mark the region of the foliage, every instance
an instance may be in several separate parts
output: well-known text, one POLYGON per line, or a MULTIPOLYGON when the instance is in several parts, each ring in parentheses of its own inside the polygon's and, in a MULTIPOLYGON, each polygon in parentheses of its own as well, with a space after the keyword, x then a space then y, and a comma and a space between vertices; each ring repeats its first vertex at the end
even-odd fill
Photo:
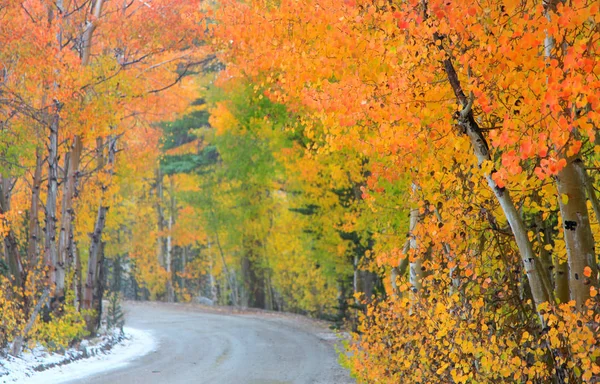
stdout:
MULTIPOLYGON (((346 243, 337 243, 337 252, 353 248, 369 255, 358 266, 386 277, 386 295, 367 305, 350 357, 354 372, 365 382, 587 382, 597 378, 597 305, 598 273, 595 240, 600 236, 598 223, 600 212, 594 178, 598 164, 597 115, 598 69, 598 3, 590 0, 571 3, 493 0, 484 4, 450 3, 435 0, 399 2, 345 1, 268 1, 224 1, 215 16, 220 23, 214 29, 227 66, 218 83, 227 90, 240 81, 255 85, 256 97, 268 99, 296 112, 303 123, 298 144, 306 149, 304 173, 287 175, 321 199, 304 205, 309 213, 322 208, 329 215, 312 230, 321 235, 337 229, 346 243), (352 187, 360 191, 339 217, 333 204, 327 205, 328 190, 338 195, 343 206, 352 187), (332 184, 320 183, 319 172, 327 175, 332 184), (343 182, 344 172, 356 184, 343 182)), ((284 157, 289 160, 296 154, 288 149, 284 157)))
POLYGON ((0 27, 0 36, 4 43, 0 51, 0 62, 4 71, 1 85, 0 120, 2 127, 0 138, 0 212, 3 249, 0 266, 2 278, 2 324, 0 339, 3 344, 17 337, 42 342, 54 348, 62 348, 74 338, 83 337, 82 314, 93 329, 98 322, 98 304, 102 296, 102 269, 105 259, 122 256, 136 245, 131 239, 139 240, 139 234, 124 230, 130 221, 144 216, 136 211, 135 198, 130 192, 143 190, 148 173, 153 173, 158 163, 159 131, 154 125, 182 114, 195 97, 195 81, 188 75, 212 60, 204 43, 206 7, 196 2, 154 0, 147 2, 122 3, 93 0, 78 2, 0 1, 0 15, 5 22, 0 27), (50 300, 41 309, 43 319, 37 319, 36 298, 42 292, 49 292, 50 300), (68 270, 74 272, 73 293, 66 286, 68 270), (36 324, 31 332, 26 328, 32 319, 36 324))
POLYGON ((18 302, 15 298, 15 293, 8 279, 4 276, 0 276, 0 286, 1 290, 0 301, 0 348, 4 348, 20 330, 20 326, 24 321, 24 315, 19 307, 18 302))
POLYGON ((48 314, 49 318, 47 321, 37 322, 34 327, 29 343, 32 347, 39 343, 51 351, 62 350, 66 349, 73 341, 80 340, 89 334, 86 328, 86 322, 84 317, 86 313, 78 310, 73 304, 75 296, 74 291, 70 289, 66 291, 65 302, 57 304, 58 308, 53 312, 48 314))

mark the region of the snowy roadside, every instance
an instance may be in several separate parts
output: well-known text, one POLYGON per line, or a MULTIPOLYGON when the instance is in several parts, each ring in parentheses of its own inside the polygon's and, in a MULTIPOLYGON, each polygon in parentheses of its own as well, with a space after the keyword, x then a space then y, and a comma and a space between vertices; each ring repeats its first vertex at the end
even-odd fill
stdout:
POLYGON ((80 349, 70 349, 64 354, 53 353, 49 354, 41 349, 35 349, 30 352, 23 353, 20 358, 9 357, 0 359, 0 383, 5 384, 13 383, 26 384, 53 384, 78 379, 111 369, 119 368, 128 364, 131 360, 143 356, 152 351, 156 350, 158 343, 149 332, 132 328, 124 327, 125 337, 118 340, 113 337, 105 337, 95 345, 80 347, 80 349))

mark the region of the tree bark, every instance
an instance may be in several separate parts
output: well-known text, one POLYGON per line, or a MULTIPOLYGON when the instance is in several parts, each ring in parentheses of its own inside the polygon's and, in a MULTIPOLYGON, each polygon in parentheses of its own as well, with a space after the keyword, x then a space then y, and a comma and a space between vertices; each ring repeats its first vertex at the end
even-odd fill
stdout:
MULTIPOLYGON (((417 257, 416 255, 413 255, 413 260, 409 261, 410 265, 409 274, 409 279, 411 287, 412 292, 415 294, 422 290, 422 286, 423 270, 422 266, 423 261, 421 257, 417 257)), ((419 218, 419 209, 411 209, 410 214, 410 227, 414 229, 415 228, 419 218)), ((411 234, 409 239, 410 249, 416 252, 417 246, 417 240, 415 235, 411 230, 411 234)))
POLYGON ((582 161, 573 162, 578 171, 583 184, 584 184, 587 196, 592 206, 594 213, 597 222, 600 223, 600 202, 597 195, 593 184, 593 180, 588 174, 586 170, 582 161))
MULTIPOLYGON (((534 253, 532 245, 527 234, 527 229, 513 202, 508 190, 497 185, 492 177, 493 171, 485 175, 488 185, 495 195, 512 230, 529 283, 536 308, 541 304, 545 302, 553 301, 553 290, 544 272, 542 264, 534 253)), ((480 167, 485 161, 491 161, 488 144, 474 118, 472 110, 473 97, 469 100, 463 91, 457 74, 450 58, 446 58, 443 62, 445 72, 455 95, 462 106, 462 110, 457 115, 458 123, 470 140, 480 167)), ((540 313, 540 320, 545 323, 540 313)))
POLYGON ((60 116, 60 106, 59 102, 55 102, 55 111, 50 123, 50 130, 48 148, 48 178, 47 197, 45 211, 45 263, 48 269, 48 279, 50 284, 54 285, 56 281, 57 247, 56 240, 56 226, 57 220, 56 216, 57 206, 58 182, 58 135, 60 116))
POLYGON ((9 178, 0 175, 0 217, 4 222, 4 226, 8 229, 4 236, 3 242, 4 244, 4 251, 10 273, 14 280, 16 286, 21 287, 23 279, 23 270, 22 261, 19 253, 18 244, 14 233, 8 221, 4 216, 10 209, 11 188, 12 180, 9 178))
POLYGON ((11 351, 11 355, 17 357, 21 354, 24 341, 28 334, 30 332, 41 309, 44 305, 50 294, 50 289, 45 289, 30 315, 30 317, 22 333, 16 337, 13 343, 11 351))
POLYGON ((208 242, 208 246, 209 268, 209 274, 210 288, 211 298, 215 304, 218 302, 217 288, 213 272, 214 259, 211 250, 211 244, 209 240, 208 242))
POLYGON ((157 243, 157 256, 160 267, 166 268, 166 246, 164 238, 165 222, 164 212, 163 207, 164 193, 163 188, 163 176, 159 166, 156 173, 156 199, 157 221, 158 230, 157 243))
POLYGON ((592 233, 588 214, 585 187, 582 182, 580 175, 573 161, 569 161, 565 167, 558 174, 556 180, 559 196, 559 203, 563 226, 565 243, 567 252, 569 271, 569 279, 570 299, 575 300, 578 308, 582 309, 586 301, 590 296, 590 287, 598 284, 597 276, 598 272, 594 244, 594 238, 592 233), (591 271, 590 276, 584 276, 584 270, 587 266, 591 271))
POLYGON ((27 256, 29 264, 33 266, 37 263, 37 259, 39 255, 38 242, 40 238, 39 211, 40 193, 42 178, 42 157, 40 148, 36 148, 36 165, 32 181, 31 204, 29 214, 29 230, 27 256))
POLYGON ((65 157, 65 176, 63 182, 63 191, 61 217, 61 221, 58 245, 58 255, 55 296, 60 297, 64 296, 66 270, 69 268, 70 253, 72 255, 73 238, 72 229, 72 224, 75 217, 73 207, 73 200, 78 177, 80 160, 83 147, 80 136, 75 136, 71 150, 65 157))
POLYGON ((91 54, 91 48, 93 39, 93 35, 98 21, 100 18, 102 11, 104 0, 95 0, 92 5, 91 12, 93 16, 93 20, 87 21, 86 28, 83 34, 82 39, 82 48, 81 55, 82 65, 84 66, 88 65, 90 60, 91 54))
MULTIPOLYGON (((100 272, 98 266, 101 261, 100 258, 101 239, 106 220, 106 215, 109 208, 101 205, 98 210, 94 231, 91 235, 91 242, 89 251, 88 268, 86 282, 84 288, 82 307, 84 309, 94 309, 94 292, 97 288, 97 284, 100 272)), ((100 313, 95 313, 97 314, 88 315, 86 319, 88 331, 94 334, 99 324, 99 319, 100 313)))
POLYGON ((166 262, 165 260, 167 275, 167 302, 174 302, 175 298, 173 283, 173 274, 172 270, 173 258, 172 231, 174 222, 175 210, 176 209, 174 192, 174 182, 172 177, 169 177, 169 194, 170 200, 169 209, 168 232, 166 242, 166 262))
MULTIPOLYGON (((214 229, 215 238, 219 252, 223 265, 227 281, 229 283, 231 291, 233 304, 235 306, 239 305, 239 301, 240 297, 237 287, 236 278, 231 270, 230 271, 226 262, 223 250, 221 244, 217 228, 214 229)), ((213 210, 211 208, 211 214, 214 220, 216 216, 213 210)))
POLYGON ((186 279, 185 275, 187 262, 187 256, 188 246, 184 246, 182 249, 182 259, 181 274, 182 272, 180 283, 181 293, 182 297, 185 292, 186 288, 186 279))
MULTIPOLYGON (((103 204, 105 191, 108 189, 108 185, 101 185, 102 193, 100 200, 94 230, 91 236, 91 240, 89 252, 88 269, 83 296, 83 309, 95 309, 96 313, 91 314, 86 317, 87 328, 91 333, 95 332, 100 324, 101 308, 101 300, 103 292, 102 281, 102 267, 104 263, 104 258, 102 236, 106 221, 106 217, 109 207, 103 204)), ((108 148, 107 165, 108 169, 105 170, 112 179, 113 173, 113 168, 115 161, 117 137, 113 136, 109 136, 107 143, 108 148)), ((99 150, 98 157, 99 168, 103 166, 104 159, 101 142, 99 140, 98 145, 99 150)))
POLYGON ((400 296, 400 290, 398 286, 398 279, 405 275, 407 269, 409 265, 409 258, 407 254, 411 247, 411 240, 418 221, 418 209, 411 209, 410 213, 408 237, 403 248, 402 253, 405 257, 401 261, 397 267, 392 268, 391 278, 392 290, 396 296, 400 296))

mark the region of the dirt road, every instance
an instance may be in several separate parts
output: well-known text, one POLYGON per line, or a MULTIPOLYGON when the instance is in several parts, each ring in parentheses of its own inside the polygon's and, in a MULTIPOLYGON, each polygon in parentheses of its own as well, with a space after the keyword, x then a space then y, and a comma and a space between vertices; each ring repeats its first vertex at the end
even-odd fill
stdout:
POLYGON ((264 313, 249 313, 235 314, 185 305, 150 303, 127 303, 127 326, 150 331, 159 342, 157 350, 132 362, 125 367, 77 381, 77 383, 102 384, 152 384, 157 383, 174 384, 178 383, 253 384, 298 384, 302 383, 335 384, 354 383, 347 372, 339 366, 333 344, 331 332, 317 323, 298 317, 264 313))

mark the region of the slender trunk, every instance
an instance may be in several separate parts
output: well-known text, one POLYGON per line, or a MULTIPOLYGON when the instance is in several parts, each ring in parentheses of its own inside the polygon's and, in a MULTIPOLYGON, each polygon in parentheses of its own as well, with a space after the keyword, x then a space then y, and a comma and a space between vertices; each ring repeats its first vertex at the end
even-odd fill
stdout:
MULTIPOLYGON (((508 189, 498 186, 492 177, 492 172, 485 175, 488 185, 493 192, 501 207, 514 235, 524 268, 527 275, 536 308, 544 302, 553 301, 553 290, 540 262, 534 253, 532 245, 527 235, 528 231, 511 198, 508 189)), ((473 98, 468 99, 464 93, 451 60, 447 57, 443 62, 447 77, 455 95, 462 105, 463 109, 458 115, 458 124, 468 136, 480 166, 487 161, 491 161, 488 144, 473 116, 472 108, 473 98)), ((544 323, 543 319, 540 313, 540 320, 544 323)))
POLYGON ((156 173, 156 199, 157 221, 158 230, 157 243, 157 255, 158 261, 160 266, 166 268, 165 246, 164 239, 165 221, 163 207, 164 194, 163 191, 163 176, 159 166, 156 173))
POLYGON ((81 55, 82 65, 85 66, 89 64, 91 55, 91 48, 93 39, 93 35, 96 27, 96 23, 97 23, 101 16, 104 0, 96 0, 93 4, 91 11, 93 18, 92 20, 87 22, 86 29, 82 37, 82 48, 81 55))
MULTIPOLYGON (((413 259, 410 263, 410 268, 409 279, 411 287, 412 292, 416 294, 422 290, 422 283, 423 273, 422 262, 423 262, 422 258, 415 255, 413 255, 413 259)), ((419 213, 419 209, 411 209, 410 216, 410 226, 416 229, 416 224, 418 221, 419 213)), ((410 248, 413 251, 417 249, 417 240, 414 234, 412 232, 409 240, 410 248)))
MULTIPOLYGON (((105 224, 108 207, 101 205, 98 209, 96 221, 93 233, 91 235, 91 240, 89 252, 87 275, 83 295, 82 309, 93 309, 95 287, 99 278, 99 271, 98 267, 100 260, 101 237, 105 224)), ((88 331, 95 332, 99 323, 99 315, 97 312, 96 314, 90 315, 86 319, 88 331)))
POLYGON ((32 189, 31 206, 29 212, 29 233, 27 255, 28 261, 31 266, 36 265, 38 256, 39 256, 38 243, 40 237, 39 212, 40 191, 42 179, 42 167, 43 163, 41 149, 37 147, 36 152, 36 165, 32 182, 32 189))
POLYGON ((264 282, 265 286, 265 309, 270 310, 274 310, 274 305, 273 290, 271 282, 271 280, 268 274, 267 273, 264 279, 266 281, 264 282))
POLYGON ((398 296, 400 295, 400 290, 398 286, 398 279, 405 275, 409 265, 409 258, 408 253, 411 247, 411 240, 418 221, 418 209, 411 209, 410 213, 408 238, 405 243, 403 248, 402 253, 405 257, 401 261, 398 266, 393 268, 391 276, 392 289, 395 295, 398 296))
POLYGON ((213 267, 214 263, 213 256, 211 250, 211 245, 209 240, 208 245, 209 267, 209 276, 210 286, 211 298, 215 303, 218 302, 217 289, 216 283, 213 272, 213 267))
MULTIPOLYGON (((230 272, 226 262, 224 254, 220 241, 219 235, 217 230, 215 228, 214 232, 215 234, 215 238, 219 252, 223 265, 224 270, 232 292, 232 297, 234 305, 239 305, 239 294, 237 291, 236 277, 230 272)), ((211 214, 215 217, 214 211, 211 210, 211 214)))
POLYGON ((82 306, 83 292, 83 288, 82 267, 80 255, 77 248, 76 243, 74 243, 73 247, 73 251, 75 270, 73 285, 73 288, 75 292, 75 299, 74 306, 79 310, 82 306))
MULTIPOLYGON (((96 273, 94 285, 92 303, 92 307, 95 312, 95 323, 94 330, 99 328, 101 322, 103 310, 102 302, 105 285, 105 242, 101 241, 99 245, 97 261, 96 268, 96 273)), ((90 324, 88 324, 88 330, 93 331, 89 328, 90 324)))
POLYGON ((4 227, 8 229, 4 235, 4 248, 5 258, 7 261, 10 273, 14 280, 15 286, 22 287, 23 269, 21 258, 19 253, 18 244, 14 233, 10 225, 4 215, 10 210, 11 188, 12 180, 1 175, 0 176, 0 216, 4 223, 4 227))
MULTIPOLYGON (((86 316, 87 330, 93 333, 98 327, 100 323, 101 299, 103 291, 102 281, 103 277, 101 269, 104 263, 104 258, 102 236, 106 221, 106 217, 109 207, 103 205, 104 199, 104 191, 108 190, 108 185, 102 185, 101 189, 103 192, 100 198, 98 210, 93 233, 91 235, 91 241, 89 250, 88 269, 83 296, 83 309, 96 309, 96 313, 86 316)), ((107 165, 108 169, 104 171, 108 173, 110 179, 112 178, 116 152, 116 144, 117 138, 114 136, 110 136, 107 143, 108 147, 107 165)), ((99 168, 104 165, 101 139, 98 143, 99 152, 98 157, 99 168)))
POLYGON ((182 273, 180 286, 181 290, 181 294, 182 298, 185 292, 186 288, 186 279, 185 275, 187 262, 187 254, 188 246, 184 246, 182 250, 182 264, 181 271, 182 273))
MULTIPOLYGON (((539 243, 540 255, 540 260, 551 284, 554 285, 554 277, 552 273, 553 267, 552 252, 545 247, 548 245, 553 246, 553 243, 550 232, 546 230, 546 226, 542 219, 542 214, 537 212, 534 216, 536 238, 538 245, 539 243)), ((538 204, 540 203, 538 200, 538 204)))
POLYGON ((356 292, 357 294, 359 290, 359 282, 360 276, 359 278, 358 262, 359 260, 358 255, 355 254, 353 260, 353 291, 355 303, 357 305, 359 304, 359 300, 356 296, 356 292))
POLYGON ((175 209, 174 182, 172 177, 169 177, 169 190, 170 200, 169 213, 168 228, 167 241, 166 258, 167 282, 167 302, 174 302, 174 292, 172 271, 173 255, 172 236, 172 232, 174 221, 175 209))
POLYGON ((30 315, 29 319, 22 333, 15 338, 12 346, 11 355, 17 357, 21 354, 24 341, 28 334, 30 332, 41 309, 45 304, 50 294, 50 289, 45 289, 30 315))
POLYGON ((56 280, 56 296, 60 297, 64 296, 65 280, 66 271, 69 267, 70 254, 72 254, 72 246, 73 242, 72 233, 72 224, 74 220, 73 200, 79 171, 79 165, 83 146, 80 136, 75 136, 71 151, 65 155, 65 176, 63 182, 63 192, 61 216, 61 221, 58 244, 58 256, 56 280))
POLYGON ((55 106, 56 109, 50 123, 50 129, 48 149, 48 168, 47 197, 45 211, 45 263, 48 269, 48 277, 49 283, 54 285, 56 281, 57 247, 56 240, 56 224, 57 220, 56 216, 57 206, 58 182, 58 137, 60 104, 57 102, 55 106))
MULTIPOLYGON (((449 275, 452 285, 451 284, 450 294, 456 292, 460 287, 460 278, 458 275, 458 265, 456 265, 449 269, 449 275)), ((448 263, 449 262, 455 261, 451 251, 450 245, 445 242, 441 245, 443 246, 444 253, 448 259, 448 263)), ((443 225, 443 220, 441 215, 437 207, 434 208, 434 213, 436 217, 439 222, 439 224, 443 225)))
POLYGON ((591 229, 587 208, 585 189, 575 164, 571 161, 558 174, 556 180, 559 196, 559 202, 564 232, 564 236, 568 259, 570 299, 576 301, 577 306, 580 310, 590 296, 590 286, 597 286, 598 282, 597 276, 598 270, 594 246, 594 239, 591 229), (585 267, 592 269, 590 276, 584 276, 585 267))
POLYGON ((168 227, 167 244, 166 259, 167 283, 167 302, 174 302, 174 294, 172 274, 172 255, 173 251, 172 242, 172 238, 171 234, 173 222, 173 217, 171 213, 169 214, 168 227))

